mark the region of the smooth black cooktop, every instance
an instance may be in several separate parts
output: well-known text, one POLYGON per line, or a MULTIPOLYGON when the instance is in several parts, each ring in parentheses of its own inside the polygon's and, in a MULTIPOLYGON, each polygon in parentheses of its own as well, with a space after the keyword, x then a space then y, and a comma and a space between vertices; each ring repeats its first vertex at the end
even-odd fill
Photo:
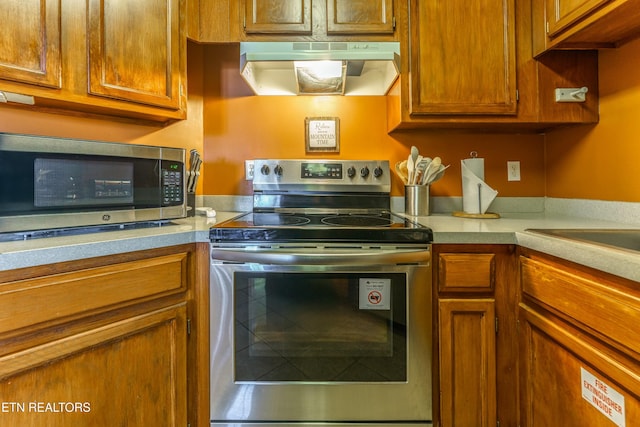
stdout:
POLYGON ((430 243, 433 239, 431 229, 387 211, 371 213, 305 213, 251 212, 214 226, 210 231, 210 241, 215 242, 258 242, 262 241, 290 243, 295 242, 332 242, 423 243, 430 243))

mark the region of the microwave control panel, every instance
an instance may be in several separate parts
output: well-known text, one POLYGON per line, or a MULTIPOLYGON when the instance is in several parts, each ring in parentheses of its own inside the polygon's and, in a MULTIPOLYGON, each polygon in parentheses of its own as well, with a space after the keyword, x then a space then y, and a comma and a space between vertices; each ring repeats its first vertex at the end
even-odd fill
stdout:
POLYGON ((181 163, 165 161, 162 162, 162 206, 172 206, 182 204, 184 196, 184 181, 182 167, 181 163))

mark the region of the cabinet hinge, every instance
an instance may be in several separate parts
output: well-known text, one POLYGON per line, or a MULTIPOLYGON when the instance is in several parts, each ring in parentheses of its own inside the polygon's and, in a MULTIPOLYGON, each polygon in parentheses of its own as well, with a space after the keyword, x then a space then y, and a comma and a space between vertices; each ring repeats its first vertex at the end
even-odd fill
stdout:
POLYGON ((495 333, 498 334, 499 326, 498 316, 497 318, 496 316, 495 321, 495 333))
POLYGON ((519 90, 516 90, 516 102, 519 102, 519 90))
POLYGON ((396 16, 392 17, 392 29, 395 30, 396 28, 396 17, 394 17, 396 16))
POLYGON ((548 21, 546 21, 546 33, 548 34, 550 31, 550 26, 548 21))
POLYGON ((187 335, 191 336, 191 319, 187 319, 187 335))

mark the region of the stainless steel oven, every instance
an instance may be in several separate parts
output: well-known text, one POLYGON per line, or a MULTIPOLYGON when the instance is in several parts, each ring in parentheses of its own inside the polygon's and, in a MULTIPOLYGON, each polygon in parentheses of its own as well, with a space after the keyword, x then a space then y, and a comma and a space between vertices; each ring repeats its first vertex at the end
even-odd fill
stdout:
POLYGON ((432 299, 430 246, 432 230, 387 211, 389 167, 384 161, 367 167, 372 171, 380 167, 375 177, 363 176, 364 162, 354 162, 357 176, 349 178, 349 165, 338 161, 268 161, 270 172, 280 165, 279 188, 262 189, 260 177, 254 184, 254 211, 217 226, 211 230, 211 425, 308 423, 321 424, 431 424, 432 404, 432 299), (378 208, 351 205, 362 193, 367 204, 376 199, 383 202, 378 208), (296 185, 282 181, 291 169, 292 181, 301 180, 304 188, 296 191, 296 185), (347 191, 337 191, 337 179, 348 181, 347 191), (278 200, 277 206, 265 207, 264 200, 278 200), (316 192, 313 186, 325 186, 316 192), (365 190, 354 192, 361 185, 365 190))

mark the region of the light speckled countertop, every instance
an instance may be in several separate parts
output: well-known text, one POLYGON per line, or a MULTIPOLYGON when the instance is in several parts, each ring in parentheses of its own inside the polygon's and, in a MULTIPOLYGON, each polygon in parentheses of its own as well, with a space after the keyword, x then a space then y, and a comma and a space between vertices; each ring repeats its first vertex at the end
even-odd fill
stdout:
POLYGON ((543 235, 525 231, 530 229, 640 229, 640 224, 634 225, 623 223, 555 214, 534 213, 503 214, 500 219, 471 219, 454 217, 450 215, 435 215, 423 217, 411 217, 434 231, 434 243, 472 243, 476 244, 487 243, 498 243, 515 244, 552 255, 635 281, 640 282, 640 252, 628 250, 609 248, 598 245, 543 235))
POLYGON ((0 242, 0 271, 75 260, 116 254, 121 253, 196 242, 208 242, 208 229, 216 223, 224 221, 240 214, 236 212, 219 212, 216 218, 210 219, 201 216, 176 220, 170 225, 159 227, 132 230, 112 231, 72 236, 43 238, 9 242, 0 242))
MULTIPOLYGON (((471 219, 454 217, 446 214, 411 218, 434 230, 434 243, 517 244, 640 282, 640 252, 613 249, 530 233, 525 229, 568 228, 629 228, 640 229, 640 225, 623 224, 616 222, 574 217, 564 215, 536 213, 503 214, 500 219, 471 219)), ((208 229, 215 224, 241 214, 237 212, 219 212, 215 219, 200 217, 177 220, 171 225, 155 228, 115 231, 66 237, 56 237, 0 243, 0 271, 120 253, 195 242, 208 242, 208 229)))

